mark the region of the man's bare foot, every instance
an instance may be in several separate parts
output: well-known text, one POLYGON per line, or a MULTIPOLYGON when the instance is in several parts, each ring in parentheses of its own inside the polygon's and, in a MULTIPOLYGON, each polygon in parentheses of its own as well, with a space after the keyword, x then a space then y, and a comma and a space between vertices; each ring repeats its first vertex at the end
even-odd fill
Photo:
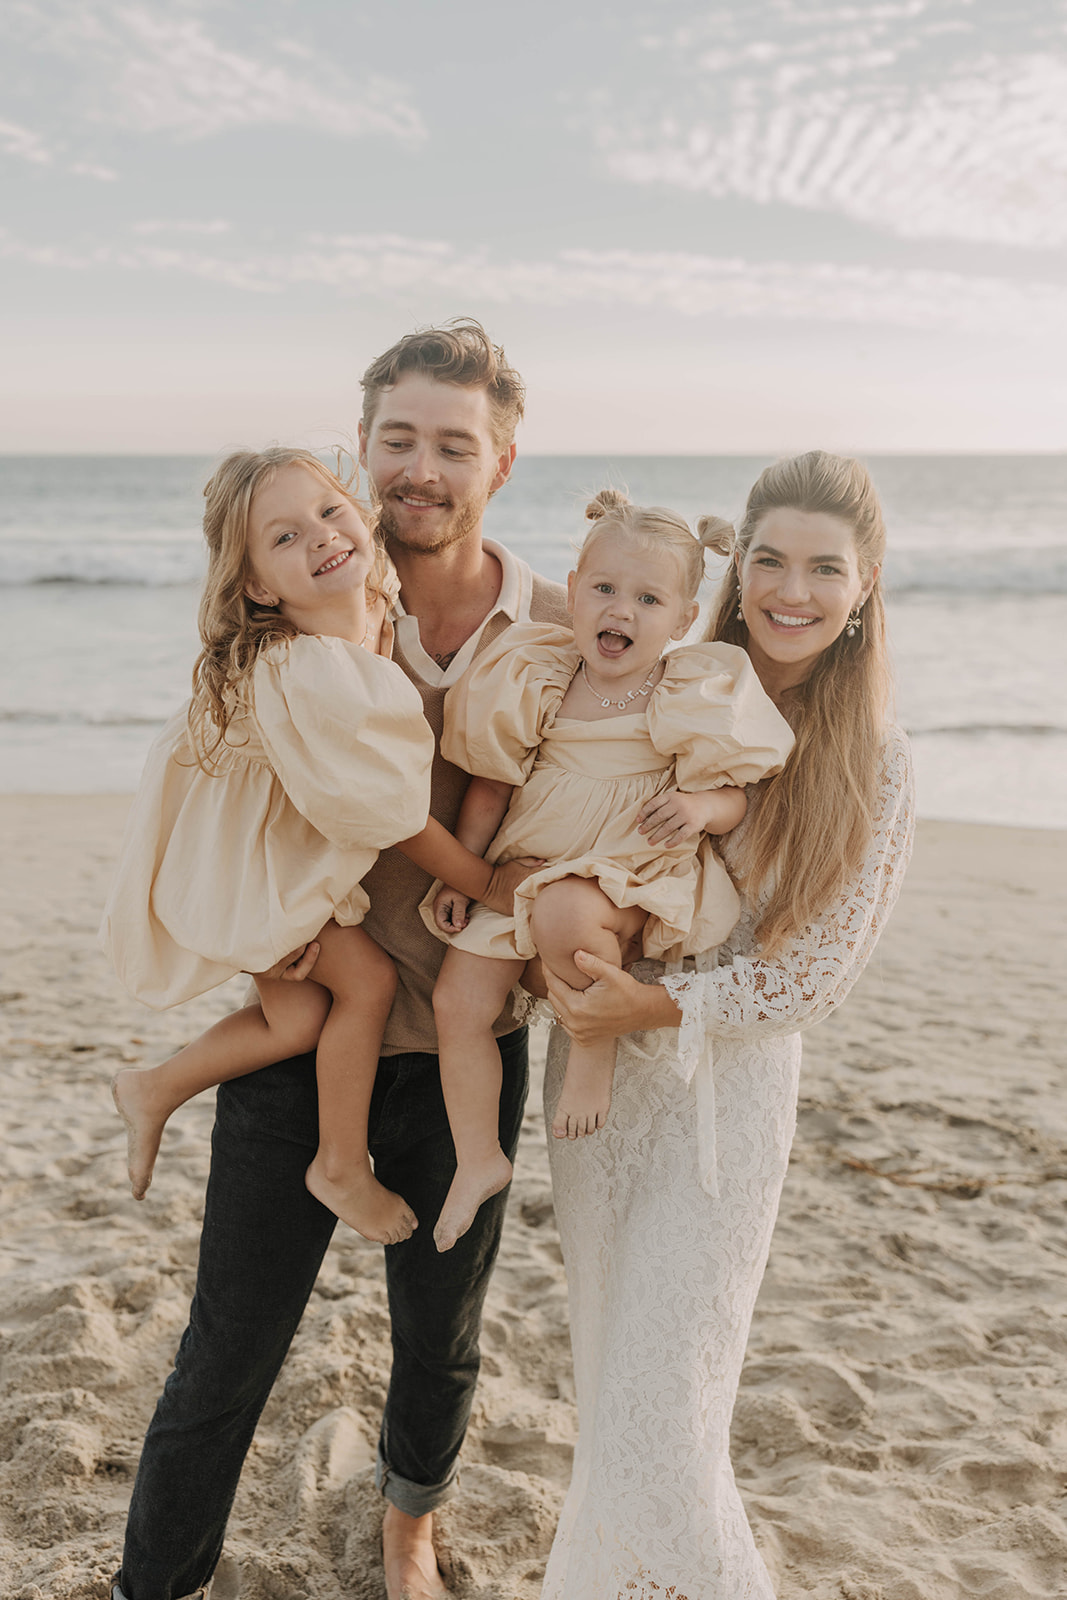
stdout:
POLYGON ((403 1199, 379 1183, 367 1164, 345 1172, 341 1179, 327 1176, 326 1165, 320 1152, 305 1173, 305 1183, 311 1194, 343 1221, 368 1240, 385 1244, 395 1244, 409 1238, 418 1224, 415 1215, 403 1199))
POLYGON ((169 1102, 163 1103, 156 1089, 155 1068, 126 1068, 117 1073, 110 1084, 115 1105, 127 1129, 127 1168, 134 1198, 140 1201, 144 1198, 150 1185, 164 1127, 173 1107, 169 1102))
POLYGON ((565 1073, 559 1100, 553 1116, 552 1131, 556 1138, 577 1139, 594 1133, 604 1126, 610 1106, 614 1072, 614 1057, 581 1057, 572 1049, 565 1073))
POLYGON ((420 1517, 409 1516, 390 1503, 386 1509, 382 1530, 383 1556, 387 1600, 448 1600, 448 1593, 441 1578, 433 1543, 433 1512, 420 1517))
POLYGON ((434 1230, 434 1239, 439 1253, 451 1249, 472 1224, 479 1208, 489 1198, 498 1193, 510 1182, 513 1171, 511 1163, 500 1148, 482 1163, 465 1163, 458 1167, 434 1230))

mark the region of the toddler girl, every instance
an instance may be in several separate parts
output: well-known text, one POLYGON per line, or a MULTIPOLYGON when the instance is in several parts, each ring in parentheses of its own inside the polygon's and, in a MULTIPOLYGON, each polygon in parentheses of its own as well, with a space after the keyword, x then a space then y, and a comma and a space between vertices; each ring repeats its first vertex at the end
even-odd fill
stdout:
POLYGON ((151 750, 129 820, 101 936, 123 982, 143 1002, 161 1009, 208 990, 241 971, 253 973, 259 1001, 225 1018, 162 1066, 121 1071, 112 1084, 116 1104, 127 1125, 129 1174, 136 1199, 147 1192, 165 1121, 177 1105, 206 1088, 316 1047, 321 1143, 305 1179, 312 1194, 365 1237, 391 1244, 408 1237, 417 1223, 406 1202, 374 1179, 367 1147, 367 1121, 380 1041, 397 982, 391 960, 359 926, 370 904, 360 882, 382 848, 396 844, 428 871, 458 873, 475 897, 498 889, 485 862, 467 853, 428 813, 434 741, 417 691, 389 658, 392 636, 386 608, 398 591, 395 574, 344 485, 308 451, 276 448, 227 457, 207 485, 204 527, 210 558, 198 619, 203 647, 194 668, 192 700, 169 723, 151 750), (318 948, 313 981, 285 982, 281 974, 309 940, 318 948))
MULTIPOLYGON (((546 967, 577 989, 590 982, 572 959, 579 948, 620 965, 623 950, 636 943, 648 957, 673 958, 719 944, 735 923, 740 905, 729 876, 709 848, 696 852, 702 832, 725 833, 745 814, 744 786, 778 771, 791 747, 793 735, 762 689, 746 654, 736 646, 700 643, 663 653, 693 626, 706 546, 720 549, 730 526, 718 519, 702 518, 698 540, 672 511, 634 506, 618 492, 606 489, 586 509, 593 524, 567 585, 574 628, 515 626, 478 658, 446 700, 442 753, 473 776, 460 816, 456 837, 494 863, 537 854, 550 864, 528 876, 517 891, 513 918, 470 904, 463 891, 438 885, 421 907, 425 921, 450 942, 434 994, 444 1092, 459 1166, 434 1233, 443 1251, 468 1229, 480 1204, 509 1181, 512 1169, 496 1138, 500 1065, 490 1026, 528 960, 537 953, 546 967)), ((601 1128, 609 1106, 616 1049, 609 1043, 572 1049, 552 1128, 555 1137, 579 1137, 601 1128)))

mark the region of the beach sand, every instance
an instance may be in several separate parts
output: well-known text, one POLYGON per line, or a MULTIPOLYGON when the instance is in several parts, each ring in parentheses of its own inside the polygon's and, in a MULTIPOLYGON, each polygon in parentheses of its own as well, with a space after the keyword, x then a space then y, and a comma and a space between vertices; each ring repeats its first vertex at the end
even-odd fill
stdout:
MULTIPOLYGON (((1067 834, 925 823, 902 900, 874 962, 843 1009, 807 1037, 799 1130, 767 1277, 760 1297, 733 1430, 737 1476, 780 1600, 1036 1600, 1067 1595, 1067 1113, 1058 1065, 1067 1028, 1062 970, 1067 899, 1067 834)), ((5 1133, 0 1159, 0 1591, 5 1600, 101 1600, 116 1564, 141 1438, 185 1320, 193 1281, 212 1112, 209 1096, 175 1117, 148 1201, 135 1204, 124 1181, 123 1136, 106 1087, 118 1063, 156 1061, 232 1004, 242 981, 168 1015, 148 1012, 118 989, 95 945, 95 932, 127 802, 119 797, 0 797, 5 1133)), ((264 1416, 238 1494, 213 1600, 380 1600, 379 1518, 370 1467, 388 1367, 388 1328, 379 1250, 341 1228, 264 1416)), ((493 1282, 483 1338, 484 1362, 459 1495, 441 1514, 442 1545, 455 1593, 473 1600, 535 1600, 570 1465, 575 1426, 565 1296, 539 1109, 531 1096, 501 1261, 493 1282)))

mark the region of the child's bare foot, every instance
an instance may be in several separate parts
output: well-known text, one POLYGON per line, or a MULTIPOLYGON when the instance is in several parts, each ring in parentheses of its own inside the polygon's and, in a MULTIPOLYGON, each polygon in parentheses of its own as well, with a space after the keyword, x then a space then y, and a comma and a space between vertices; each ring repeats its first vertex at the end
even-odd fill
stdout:
POLYGON ((144 1198, 150 1185, 164 1127, 172 1107, 170 1103, 162 1103, 154 1085, 154 1068, 126 1068, 117 1073, 110 1084, 115 1105, 127 1128, 127 1166, 133 1197, 139 1201, 144 1198))
POLYGON ((513 1169, 506 1155, 499 1149, 482 1163, 466 1163, 458 1167, 434 1230, 434 1239, 439 1253, 451 1249, 472 1224, 479 1208, 487 1199, 501 1191, 511 1180, 513 1169))
POLYGON ((552 1131, 556 1138, 576 1139, 593 1134, 603 1127, 610 1107, 614 1070, 614 1060, 577 1060, 573 1050, 565 1072, 560 1097, 553 1116, 552 1131))
POLYGON ((327 1176, 325 1163, 320 1152, 305 1173, 305 1183, 311 1194, 343 1221, 368 1240, 385 1244, 395 1244, 409 1238, 418 1224, 414 1213, 402 1198, 379 1183, 368 1166, 346 1171, 340 1179, 327 1176))

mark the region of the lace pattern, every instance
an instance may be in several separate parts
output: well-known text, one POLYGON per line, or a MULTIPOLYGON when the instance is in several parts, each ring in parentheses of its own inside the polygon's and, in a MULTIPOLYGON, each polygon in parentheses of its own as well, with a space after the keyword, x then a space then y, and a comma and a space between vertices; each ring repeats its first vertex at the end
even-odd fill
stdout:
MULTIPOLYGON (((800 1060, 799 1030, 826 1015, 858 977, 896 897, 911 841, 911 791, 906 742, 895 734, 886 746, 880 815, 868 857, 839 904, 776 962, 761 960, 752 935, 759 908, 746 906, 729 943, 661 979, 683 1011, 682 1027, 621 1040, 609 1124, 594 1138, 574 1142, 549 1139, 556 1208, 567 1271, 579 1419, 574 1472, 546 1573, 542 1600, 772 1600, 773 1589, 745 1515, 729 1459, 729 1426, 753 1308, 768 1254, 794 1127, 800 1060)), ((545 1107, 550 1116, 566 1061, 566 1037, 557 1028, 550 1045, 545 1107)))

